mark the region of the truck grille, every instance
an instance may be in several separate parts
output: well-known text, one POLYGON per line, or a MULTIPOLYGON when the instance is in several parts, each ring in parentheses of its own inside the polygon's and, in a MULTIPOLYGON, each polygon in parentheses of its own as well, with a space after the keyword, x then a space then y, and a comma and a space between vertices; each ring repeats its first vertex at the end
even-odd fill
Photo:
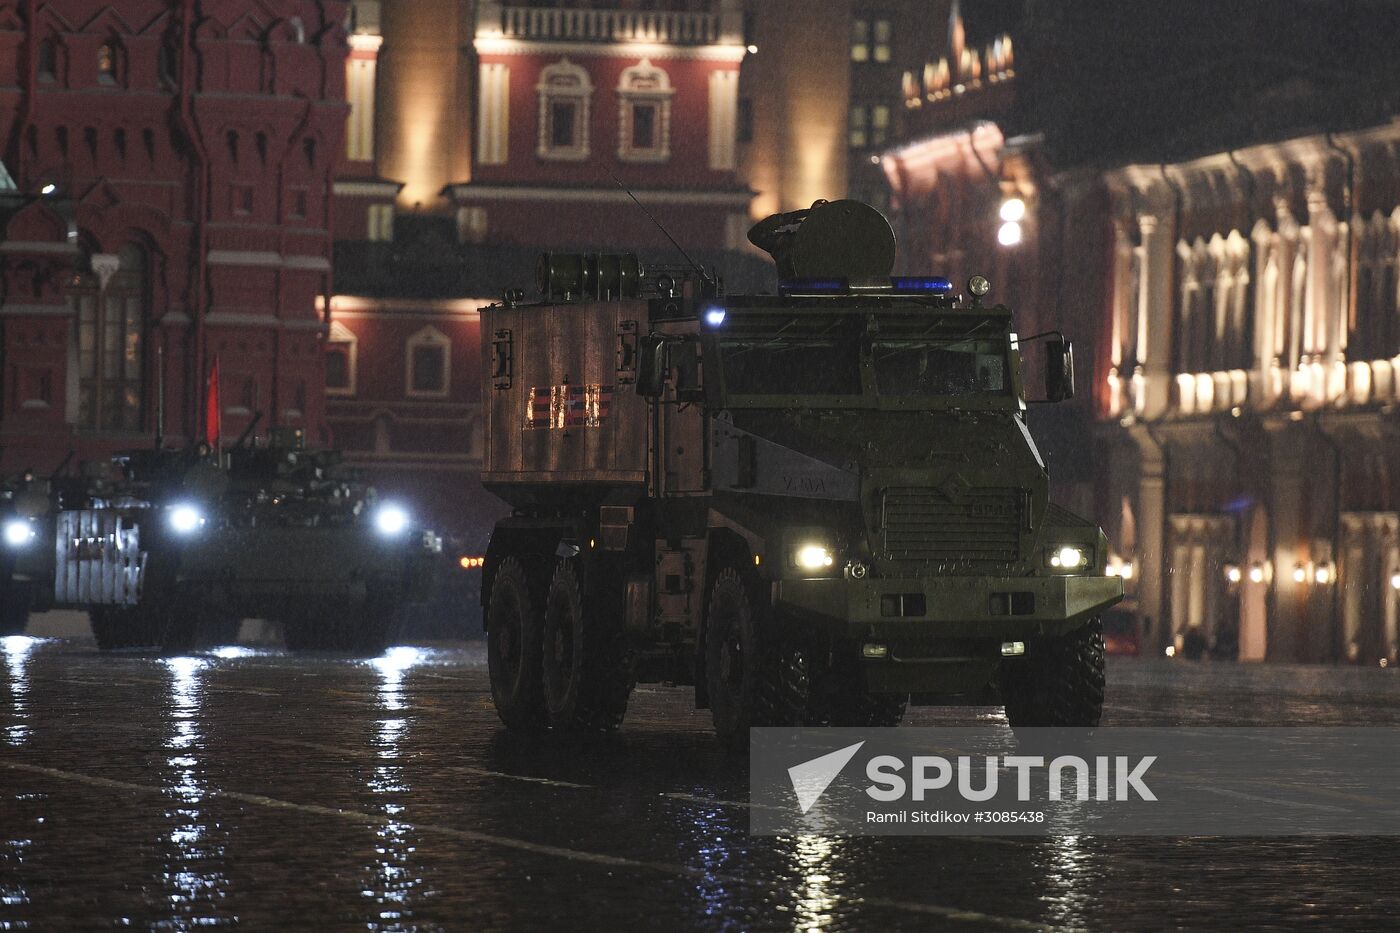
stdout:
POLYGON ((55 599, 62 603, 134 606, 139 600, 145 567, 145 553, 140 550, 139 526, 133 517, 114 509, 60 511, 57 516, 56 538, 55 599))
POLYGON ((940 490, 920 487, 892 487, 885 490, 882 517, 884 548, 888 559, 947 562, 995 561, 1008 562, 1019 559, 1023 509, 1022 490, 1007 488, 974 488, 955 491, 951 498, 940 490))

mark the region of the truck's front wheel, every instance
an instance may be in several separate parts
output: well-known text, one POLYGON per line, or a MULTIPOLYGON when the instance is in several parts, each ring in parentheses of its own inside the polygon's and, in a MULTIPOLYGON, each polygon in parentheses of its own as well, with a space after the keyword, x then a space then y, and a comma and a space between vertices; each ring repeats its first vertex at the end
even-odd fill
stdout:
POLYGON ((747 746, 750 726, 797 726, 805 722, 809 693, 808 663, 804 653, 794 645, 785 644, 770 628, 766 632, 742 578, 734 569, 722 570, 711 589, 706 632, 706 677, 713 722, 718 739, 726 747, 740 751, 747 746))
POLYGON ((521 563, 515 558, 505 558, 496 571, 487 612, 487 654, 492 697, 499 717, 508 728, 530 730, 542 728, 546 723, 541 677, 542 618, 531 593, 529 577, 521 563))
POLYGON ((612 731, 622 723, 630 693, 630 683, 623 661, 618 628, 621 619, 611 618, 595 604, 586 608, 577 576, 568 564, 561 564, 552 578, 545 614, 543 644, 543 679, 545 704, 551 725, 557 729, 588 731, 612 731))
POLYGON ((1100 723, 1105 689, 1103 629, 1101 620, 1095 617, 1079 629, 1064 636, 1039 638, 1028 642, 1025 657, 1004 662, 1001 669, 1000 682, 1008 721, 1014 727, 1094 727, 1100 723))

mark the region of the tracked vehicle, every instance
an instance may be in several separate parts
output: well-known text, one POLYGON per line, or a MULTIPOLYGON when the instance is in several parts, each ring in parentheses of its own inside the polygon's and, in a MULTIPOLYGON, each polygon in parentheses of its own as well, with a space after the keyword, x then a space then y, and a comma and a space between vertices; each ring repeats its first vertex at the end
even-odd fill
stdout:
MULTIPOLYGON (((288 648, 376 654, 397 637, 405 603, 426 600, 441 550, 441 539, 340 469, 338 452, 306 449, 299 429, 272 429, 265 445, 238 443, 227 451, 152 449, 131 450, 106 463, 87 464, 81 475, 56 479, 46 502, 36 505, 34 493, 14 496, 14 509, 26 511, 28 536, 15 551, 13 588, 22 585, 33 609, 87 609, 96 643, 103 650, 153 646, 175 653, 233 642, 244 617, 281 622, 288 648)), ((19 542, 18 519, 8 519, 19 542)))
MULTIPOLYGON (((511 728, 615 729, 638 681, 694 685, 697 706, 709 708, 721 741, 740 747, 752 725, 895 725, 909 701, 942 702, 959 695, 1003 703, 1012 725, 1091 725, 1099 720, 1104 686, 1100 611, 1122 599, 1121 580, 1106 575, 1107 542, 1098 527, 1049 502, 1047 471, 1026 427, 1021 348, 1009 308, 984 302, 989 283, 977 276, 963 301, 946 278, 891 278, 894 236, 881 214, 858 202, 838 201, 762 221, 749 237, 776 258, 779 295, 726 295, 713 276, 643 271, 634 256, 546 255, 539 265, 540 300, 527 304, 518 290, 483 312, 486 436, 484 483, 515 510, 495 527, 482 576, 492 693, 500 717, 511 728)), ((1074 374, 1069 342, 1051 334, 1045 383, 1049 400, 1070 398, 1074 374)))

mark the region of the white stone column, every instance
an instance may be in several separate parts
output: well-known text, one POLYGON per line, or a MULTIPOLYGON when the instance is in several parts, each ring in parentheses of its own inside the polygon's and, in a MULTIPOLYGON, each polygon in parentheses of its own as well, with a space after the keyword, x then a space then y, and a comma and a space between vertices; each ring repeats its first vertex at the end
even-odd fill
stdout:
POLYGON ((1138 411, 1141 416, 1150 419, 1160 418, 1167 412, 1170 396, 1172 329, 1174 316, 1172 306, 1173 232, 1170 224, 1162 224, 1156 214, 1144 213, 1138 217, 1142 246, 1140 270, 1138 314, 1138 356, 1142 393, 1138 401, 1138 411))
POLYGON ((1129 433, 1138 450, 1138 471, 1136 497, 1136 514, 1137 532, 1135 570, 1139 614, 1152 619, 1155 643, 1149 646, 1150 654, 1160 654, 1171 641, 1172 628, 1170 619, 1166 617, 1166 524, 1168 511, 1166 497, 1166 452, 1149 433, 1146 425, 1138 423, 1129 427, 1129 433))

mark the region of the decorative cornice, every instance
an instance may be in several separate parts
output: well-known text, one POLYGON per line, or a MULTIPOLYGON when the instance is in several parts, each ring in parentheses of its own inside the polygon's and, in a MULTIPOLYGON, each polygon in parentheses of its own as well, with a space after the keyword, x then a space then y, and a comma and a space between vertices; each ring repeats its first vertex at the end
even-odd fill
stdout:
POLYGON ((694 60, 739 64, 747 53, 746 47, 739 45, 680 46, 633 42, 613 43, 521 40, 506 38, 485 37, 474 40, 474 48, 480 56, 550 56, 567 55, 598 58, 694 60))
MULTIPOLYGON (((582 202, 630 203, 631 198, 627 192, 612 188, 564 188, 540 186, 507 186, 471 183, 448 185, 446 191, 452 198, 464 200, 582 202)), ((746 208, 754 195, 749 190, 731 191, 720 190, 654 189, 634 191, 636 199, 644 203, 730 206, 746 208)))
POLYGON ((333 183, 333 191, 335 195, 349 197, 394 197, 404 187, 404 183, 391 181, 342 181, 338 180, 333 183))

